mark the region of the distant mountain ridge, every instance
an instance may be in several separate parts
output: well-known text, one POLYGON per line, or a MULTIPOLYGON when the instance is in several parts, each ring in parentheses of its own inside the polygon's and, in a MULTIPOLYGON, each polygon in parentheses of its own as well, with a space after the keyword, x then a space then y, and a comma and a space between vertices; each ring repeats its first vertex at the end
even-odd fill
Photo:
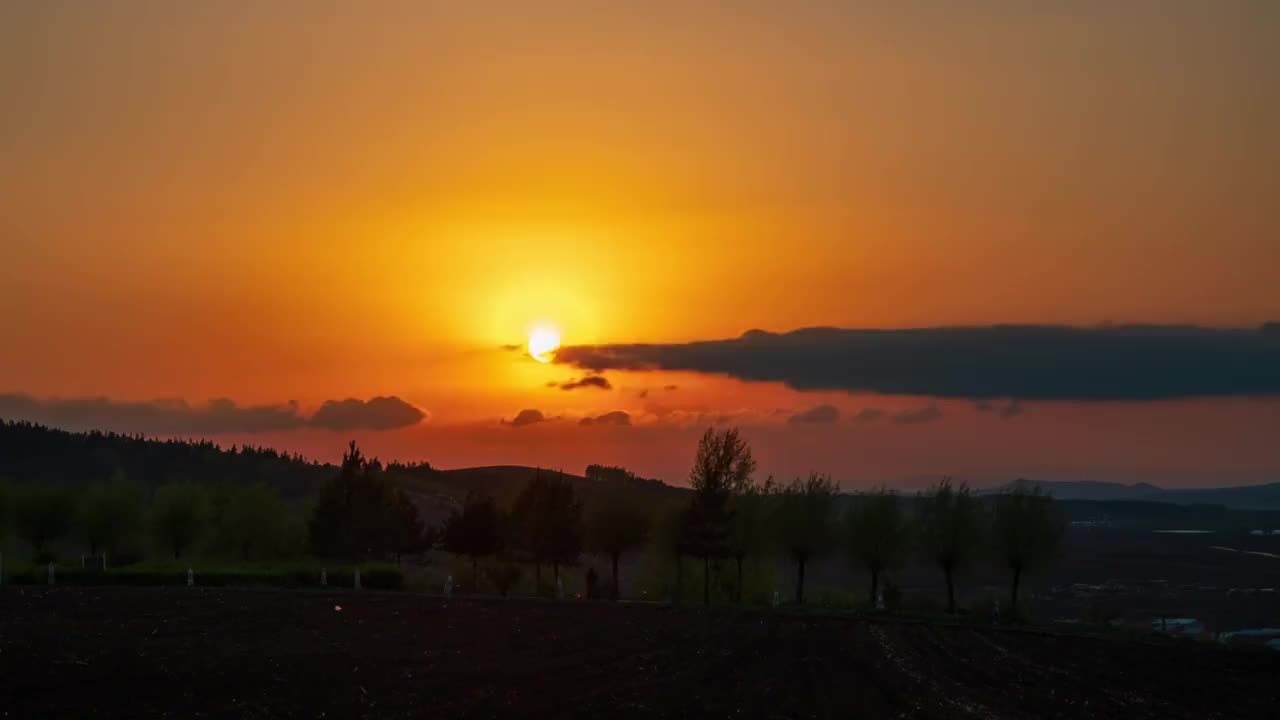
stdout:
MULTIPOLYGON (((1067 500, 1094 500, 1107 501, 1124 500, 1173 503, 1185 505, 1198 504, 1215 504, 1234 509, 1263 510, 1280 509, 1280 482, 1268 483, 1258 485, 1217 488, 1168 489, 1147 483, 1128 484, 1096 481, 1056 481, 1030 480, 1034 484, 1058 499, 1067 500)), ((1008 485, 980 490, 985 494, 999 492, 1008 485)))

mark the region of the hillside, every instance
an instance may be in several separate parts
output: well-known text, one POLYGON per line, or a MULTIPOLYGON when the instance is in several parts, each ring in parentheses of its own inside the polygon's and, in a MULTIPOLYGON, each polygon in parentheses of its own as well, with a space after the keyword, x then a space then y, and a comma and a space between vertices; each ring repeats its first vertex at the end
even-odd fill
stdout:
MULTIPOLYGON (((223 447, 209 441, 163 440, 100 432, 75 433, 24 422, 0 422, 0 478, 19 484, 51 483, 75 486, 105 481, 117 473, 148 488, 172 481, 253 483, 262 482, 278 487, 285 496, 296 500, 314 495, 325 481, 337 475, 338 467, 269 449, 246 446, 223 447)), ((424 463, 409 464, 391 463, 386 466, 387 477, 410 493, 429 524, 437 524, 471 491, 491 495, 503 503, 509 502, 536 473, 555 473, 559 471, 520 466, 497 466, 441 470, 424 463)), ((623 491, 634 494, 638 502, 661 503, 685 491, 650 481, 622 484, 623 491)), ((603 488, 620 486, 565 473, 581 499, 589 503, 603 488)))
POLYGON ((38 482, 74 486, 106 481, 118 473, 147 488, 173 481, 254 483, 262 482, 278 487, 284 496, 295 499, 313 495, 326 480, 337 473, 336 466, 314 462, 269 448, 246 446, 222 447, 209 441, 163 440, 101 432, 75 433, 24 422, 0 422, 0 478, 19 484, 38 482))
MULTIPOLYGON (((1033 480, 1034 484, 1061 500, 1116 501, 1136 501, 1166 503, 1185 505, 1219 505, 1234 509, 1255 510, 1280 510, 1280 482, 1256 485, 1216 488, 1167 489, 1147 483, 1130 484, 1090 481, 1055 481, 1033 480)), ((1006 485, 982 491, 986 493, 999 492, 1006 485)))

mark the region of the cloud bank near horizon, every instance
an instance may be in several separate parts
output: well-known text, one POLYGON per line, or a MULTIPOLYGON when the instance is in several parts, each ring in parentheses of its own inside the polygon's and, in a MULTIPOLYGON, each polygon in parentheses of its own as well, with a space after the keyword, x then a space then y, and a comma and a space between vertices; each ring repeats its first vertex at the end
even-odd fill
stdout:
POLYGON ((166 399, 147 401, 125 401, 102 397, 72 398, 40 398, 20 393, 0 394, 0 418, 27 421, 73 430, 112 430, 120 432, 159 435, 197 436, 236 433, 256 433, 313 428, 338 431, 399 429, 419 424, 428 414, 396 396, 376 397, 366 401, 352 398, 325 401, 310 418, 302 415, 297 402, 244 406, 226 398, 215 398, 203 405, 193 405, 182 399, 166 399))
POLYGON ((1198 397, 1280 394, 1280 323, 1270 323, 1256 329, 1224 329, 1185 325, 1126 325, 1091 327, 1010 325, 876 330, 819 327, 780 333, 752 330, 735 339, 669 344, 621 344, 561 347, 554 362, 593 372, 663 370, 719 374, 745 381, 781 382, 799 391, 846 391, 945 398, 1101 401, 1135 401, 1198 397))

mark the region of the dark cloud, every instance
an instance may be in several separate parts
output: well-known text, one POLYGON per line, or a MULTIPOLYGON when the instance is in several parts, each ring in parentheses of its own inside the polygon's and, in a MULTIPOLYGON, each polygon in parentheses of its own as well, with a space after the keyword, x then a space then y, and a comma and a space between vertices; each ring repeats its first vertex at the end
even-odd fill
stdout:
POLYGON ((598 375, 588 375, 579 379, 571 380, 558 385, 563 390, 571 390, 581 388, 596 388, 606 390, 612 389, 612 386, 606 377, 598 375))
POLYGON ((668 384, 670 385, 665 385, 663 389, 666 391, 674 391, 678 390, 678 386, 673 384, 668 384))
POLYGON ((1002 418, 1012 418, 1022 413, 1023 409, 1021 401, 1017 399, 1013 399, 1000 410, 999 413, 1002 418))
POLYGON ((793 424, 831 424, 836 422, 839 418, 839 411, 835 406, 827 404, 823 404, 814 407, 808 410, 795 414, 788 419, 788 423, 793 424))
POLYGON ((931 405, 917 410, 909 410, 903 411, 893 414, 890 418, 892 422, 899 424, 916 424, 929 422, 941 419, 942 413, 940 409, 935 405, 931 405))
POLYGON ((240 406, 226 398, 215 399, 202 406, 189 404, 183 400, 119 401, 104 397, 58 399, 54 398, 42 399, 23 394, 2 394, 0 398, 0 418, 29 421, 70 430, 110 430, 129 433, 200 436, 224 433, 252 433, 293 429, 305 426, 307 422, 299 413, 297 403, 249 406, 240 406))
POLYGON ((883 417, 884 411, 877 408, 868 407, 860 410, 854 417, 854 421, 863 423, 874 422, 883 417))
POLYGON ((381 396, 365 401, 353 398, 325 401, 309 420, 311 426, 337 431, 358 430, 393 430, 416 425, 427 416, 423 411, 395 396, 381 396))
POLYGON ((355 399, 325 402, 310 419, 301 415, 297 403, 242 406, 227 398, 214 399, 203 405, 193 405, 177 398, 149 401, 121 401, 104 397, 56 399, 42 399, 23 394, 0 394, 0 418, 28 420, 42 424, 73 430, 97 429, 142 434, 200 436, 233 433, 255 433, 317 427, 338 430, 390 430, 414 425, 426 417, 426 413, 396 397, 376 397, 366 402, 355 399))
POLYGON ((513 427, 520 427, 543 422, 547 419, 542 412, 536 409, 522 409, 509 424, 513 427))
POLYGON ((798 390, 838 390, 920 395, 944 398, 1009 398, 1055 400, 1138 400, 1201 396, 1280 394, 1280 332, 1273 329, 1221 329, 1191 326, 1110 326, 1087 328, 1059 326, 995 326, 886 330, 811 328, 780 334, 753 330, 736 339, 675 344, 643 344, 563 347, 557 353, 554 361, 597 372, 608 370, 671 370, 722 374, 743 380, 782 382, 798 390))
POLYGON ((521 344, 504 344, 499 346, 499 350, 510 352, 519 351, 523 350, 525 346, 521 344))
POLYGON ((603 425, 624 426, 631 426, 631 419, 628 413, 621 411, 615 411, 592 417, 584 417, 578 423, 583 426, 603 425))

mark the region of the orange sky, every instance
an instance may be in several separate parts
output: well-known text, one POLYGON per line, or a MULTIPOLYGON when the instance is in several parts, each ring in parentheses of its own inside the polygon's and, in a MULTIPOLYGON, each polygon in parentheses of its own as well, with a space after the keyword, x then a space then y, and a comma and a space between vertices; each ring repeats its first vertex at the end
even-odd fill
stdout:
MULTIPOLYGON (((230 8, 154 2, 5 4, 0 10, 0 391, 47 397, 233 399, 241 403, 299 402, 308 411, 328 399, 396 394, 431 414, 421 426, 369 437, 385 456, 425 457, 440 464, 629 462, 645 472, 675 474, 690 453, 694 429, 671 429, 638 390, 678 384, 670 403, 691 414, 759 416, 762 443, 780 472, 802 472, 815 443, 858 448, 831 427, 800 437, 776 413, 821 405, 924 408, 930 399, 829 397, 709 377, 614 376, 612 392, 547 388, 576 374, 496 350, 540 320, 558 324, 567 343, 671 342, 736 336, 749 329, 1132 321, 1251 325, 1280 318, 1280 142, 1280 7, 1270 2, 1168 2, 1032 4, 842 3, 383 3, 376 12, 345 3, 283 2, 230 8), (516 430, 496 423, 526 408, 573 418, 624 409, 637 419, 633 428, 580 428, 567 421, 516 430)), ((1273 404, 1181 401, 1140 407, 1043 405, 1005 422, 949 406, 937 422, 882 428, 891 435, 856 456, 834 449, 816 454, 836 475, 902 477, 929 472, 1037 472, 1122 479, 1136 473, 1280 480, 1280 461, 1265 435, 1280 429, 1273 404), (1136 428, 1126 446, 1082 426, 1136 428), (1028 451, 1006 462, 989 459, 1015 440, 1028 451), (1165 433, 1181 446, 1167 461, 1156 460, 1165 433)), ((272 440, 336 457, 342 441, 308 429, 272 440)))

